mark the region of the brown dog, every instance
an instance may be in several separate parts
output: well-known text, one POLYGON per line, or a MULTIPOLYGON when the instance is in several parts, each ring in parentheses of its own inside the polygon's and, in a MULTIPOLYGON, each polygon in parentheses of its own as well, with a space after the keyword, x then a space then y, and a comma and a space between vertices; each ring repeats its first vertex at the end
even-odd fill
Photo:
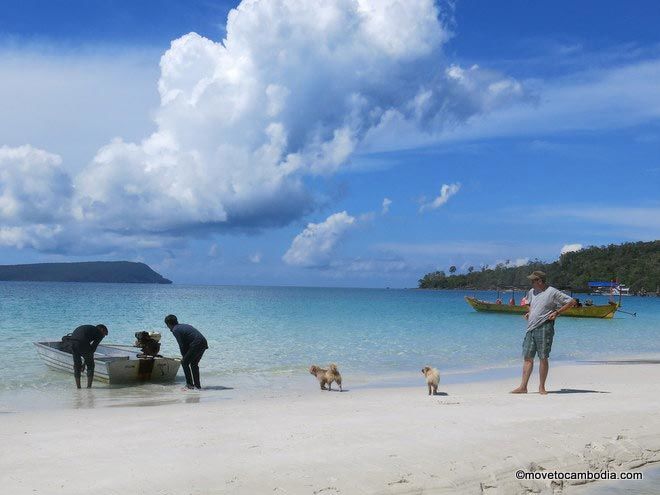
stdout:
POLYGON ((323 369, 316 365, 312 365, 309 369, 309 371, 312 375, 316 376, 319 381, 322 390, 326 390, 325 386, 327 383, 328 387, 327 390, 332 390, 331 385, 333 381, 336 382, 339 387, 339 390, 342 391, 342 379, 340 374, 335 364, 330 364, 328 369, 323 369))
POLYGON ((428 395, 436 395, 439 384, 440 378, 439 372, 437 369, 427 366, 421 370, 422 374, 426 377, 426 381, 428 386, 428 395))

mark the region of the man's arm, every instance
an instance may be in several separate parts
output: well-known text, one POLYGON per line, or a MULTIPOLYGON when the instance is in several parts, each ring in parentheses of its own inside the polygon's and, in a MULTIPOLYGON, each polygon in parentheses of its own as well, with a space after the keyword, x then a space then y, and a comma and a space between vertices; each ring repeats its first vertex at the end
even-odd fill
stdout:
POLYGON ((96 350, 98 346, 105 336, 104 334, 99 331, 100 335, 95 338, 92 342, 91 347, 92 352, 93 354, 96 350))
POLYGON ((182 357, 186 355, 187 349, 183 341, 183 340, 182 336, 175 332, 173 332, 174 335, 177 341, 180 351, 182 357))
POLYGON ((552 312, 548 318, 550 320, 554 320, 562 313, 568 309, 573 307, 577 305, 577 302, 572 298, 568 302, 558 309, 552 312))

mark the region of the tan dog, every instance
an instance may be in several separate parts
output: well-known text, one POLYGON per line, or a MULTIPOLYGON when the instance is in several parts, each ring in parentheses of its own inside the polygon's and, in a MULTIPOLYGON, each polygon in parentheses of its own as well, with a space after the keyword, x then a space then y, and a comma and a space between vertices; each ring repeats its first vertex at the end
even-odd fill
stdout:
POLYGON ((322 390, 326 390, 325 386, 327 383, 328 387, 327 390, 332 390, 331 385, 333 381, 336 382, 339 387, 339 390, 342 391, 342 379, 340 374, 335 364, 330 364, 328 369, 323 369, 318 366, 313 365, 309 368, 309 372, 313 375, 315 375, 319 381, 322 390))
POLYGON ((429 395, 436 395, 439 384, 440 379, 440 375, 438 370, 429 366, 425 366, 421 371, 426 378, 426 383, 427 381, 429 395))

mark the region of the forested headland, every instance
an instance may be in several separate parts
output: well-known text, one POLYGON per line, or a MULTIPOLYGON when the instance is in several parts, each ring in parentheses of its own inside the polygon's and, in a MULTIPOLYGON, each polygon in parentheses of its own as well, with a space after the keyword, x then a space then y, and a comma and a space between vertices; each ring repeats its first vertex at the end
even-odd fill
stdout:
POLYGON ((540 270, 546 273, 550 284, 558 288, 587 289, 588 281, 616 281, 630 287, 632 292, 656 292, 660 284, 660 240, 595 247, 594 246, 561 255, 558 260, 549 263, 536 259, 523 266, 511 266, 506 262, 498 264, 494 267, 484 266, 478 268, 468 267, 468 273, 458 274, 455 266, 448 267, 449 275, 442 271, 428 273, 418 281, 418 288, 429 289, 466 289, 529 288, 529 282, 526 277, 532 270, 540 270))
POLYGON ((144 263, 121 261, 111 261, 105 262, 98 261, 94 262, 46 263, 15 265, 0 265, 0 280, 5 281, 71 282, 124 283, 138 283, 171 284, 171 281, 163 277, 144 263))

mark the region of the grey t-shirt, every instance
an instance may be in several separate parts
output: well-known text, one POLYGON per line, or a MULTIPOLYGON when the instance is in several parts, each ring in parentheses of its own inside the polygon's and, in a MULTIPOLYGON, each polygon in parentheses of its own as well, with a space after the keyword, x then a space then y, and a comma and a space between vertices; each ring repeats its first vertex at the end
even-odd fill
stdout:
POLYGON ((556 289, 549 286, 543 291, 535 291, 535 289, 531 289, 527 296, 530 306, 529 316, 528 317, 526 330, 529 331, 537 327, 546 321, 552 312, 560 308, 573 299, 571 297, 556 289))

